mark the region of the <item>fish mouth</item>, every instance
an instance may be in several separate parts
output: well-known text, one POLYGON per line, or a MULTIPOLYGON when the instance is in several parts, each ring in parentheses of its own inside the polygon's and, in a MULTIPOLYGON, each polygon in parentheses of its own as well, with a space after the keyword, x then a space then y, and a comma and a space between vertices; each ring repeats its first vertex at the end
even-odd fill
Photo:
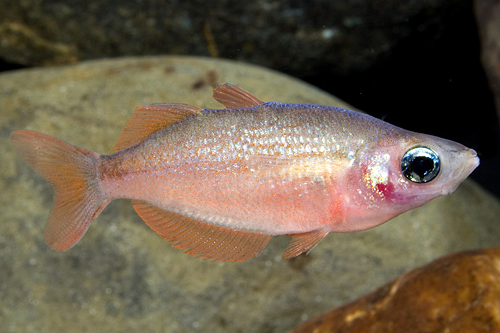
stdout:
POLYGON ((454 178, 461 179, 459 178, 464 179, 470 175, 477 167, 480 163, 480 161, 475 150, 471 149, 467 149, 464 153, 464 160, 465 160, 459 168, 454 172, 453 177, 454 178))
POLYGON ((450 183, 454 185, 443 190, 442 194, 450 194, 455 191, 462 182, 480 165, 480 161, 475 150, 471 149, 466 149, 462 154, 461 160, 462 159, 464 160, 451 176, 449 179, 450 183))

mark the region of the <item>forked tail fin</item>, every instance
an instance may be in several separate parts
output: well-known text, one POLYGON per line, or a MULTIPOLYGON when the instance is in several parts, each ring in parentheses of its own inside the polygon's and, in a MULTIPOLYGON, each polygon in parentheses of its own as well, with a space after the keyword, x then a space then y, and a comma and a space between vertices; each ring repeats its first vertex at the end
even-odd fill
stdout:
POLYGON ((60 251, 67 250, 78 242, 83 236, 92 222, 110 201, 101 190, 97 171, 98 167, 99 154, 80 148, 71 145, 55 138, 35 132, 26 130, 22 130, 11 133, 10 139, 20 157, 45 178, 54 188, 54 203, 45 227, 45 239, 48 245, 54 249, 60 251))

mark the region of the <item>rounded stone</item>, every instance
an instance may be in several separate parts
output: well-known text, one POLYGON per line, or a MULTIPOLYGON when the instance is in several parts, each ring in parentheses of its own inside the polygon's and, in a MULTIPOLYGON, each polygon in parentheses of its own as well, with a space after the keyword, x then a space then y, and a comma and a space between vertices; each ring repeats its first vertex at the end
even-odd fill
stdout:
POLYGON ((0 232, 0 331, 67 331, 69 327, 79 331, 100 331, 117 332, 129 330, 183 332, 187 331, 254 332, 284 331, 327 309, 353 300, 395 278, 403 272, 442 255, 461 250, 500 245, 499 201, 470 180, 464 182, 453 195, 439 198, 374 229, 361 232, 329 235, 308 255, 286 260, 280 259, 289 240, 286 236, 276 237, 258 257, 239 264, 202 261, 172 247, 143 223, 127 200, 115 200, 91 226, 84 238, 68 252, 57 252, 50 249, 43 241, 44 224, 52 204, 52 188, 16 156, 9 142, 9 134, 14 130, 29 129, 50 135, 102 154, 110 153, 136 106, 158 102, 182 102, 205 108, 221 108, 211 97, 213 86, 227 82, 240 86, 264 101, 313 103, 349 107, 341 101, 309 85, 279 73, 243 63, 202 58, 165 56, 94 61, 69 66, 8 72, 0 74, 0 153, 2 157, 0 180, 2 215, 0 232))

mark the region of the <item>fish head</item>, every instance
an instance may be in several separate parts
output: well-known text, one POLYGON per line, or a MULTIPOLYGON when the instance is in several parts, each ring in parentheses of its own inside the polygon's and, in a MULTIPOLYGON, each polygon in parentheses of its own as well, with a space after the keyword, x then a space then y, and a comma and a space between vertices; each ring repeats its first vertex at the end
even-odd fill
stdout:
POLYGON ((392 148, 395 152, 390 164, 392 180, 396 185, 394 189, 395 196, 403 202, 408 201, 414 201, 418 206, 438 196, 450 194, 460 185, 479 164, 479 159, 475 151, 459 143, 449 140, 430 135, 409 132, 409 135, 402 136, 399 142, 394 144, 392 148))
POLYGON ((420 206, 437 197, 452 193, 480 163, 475 151, 455 142, 429 135, 404 131, 402 135, 395 137, 381 138, 378 142, 368 146, 358 153, 358 166, 356 176, 355 187, 351 189, 351 196, 347 215, 352 217, 353 227, 348 231, 366 229, 382 223, 404 212, 420 206))

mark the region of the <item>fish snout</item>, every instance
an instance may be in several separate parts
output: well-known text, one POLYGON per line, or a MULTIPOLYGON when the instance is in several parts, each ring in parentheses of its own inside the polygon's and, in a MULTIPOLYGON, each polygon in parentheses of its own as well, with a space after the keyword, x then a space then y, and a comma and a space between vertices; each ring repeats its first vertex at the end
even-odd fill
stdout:
POLYGON ((455 154, 455 156, 449 161, 450 165, 454 170, 451 172, 449 177, 447 177, 446 182, 450 186, 445 186, 442 190, 442 195, 449 194, 455 191, 458 186, 475 170, 480 163, 480 161, 475 150, 467 148, 467 149, 455 154))
POLYGON ((456 168, 455 172, 453 174, 452 178, 456 179, 460 179, 460 182, 466 178, 470 174, 475 170, 480 163, 480 161, 475 150, 467 148, 463 153, 458 156, 458 159, 463 161, 460 166, 456 168))

